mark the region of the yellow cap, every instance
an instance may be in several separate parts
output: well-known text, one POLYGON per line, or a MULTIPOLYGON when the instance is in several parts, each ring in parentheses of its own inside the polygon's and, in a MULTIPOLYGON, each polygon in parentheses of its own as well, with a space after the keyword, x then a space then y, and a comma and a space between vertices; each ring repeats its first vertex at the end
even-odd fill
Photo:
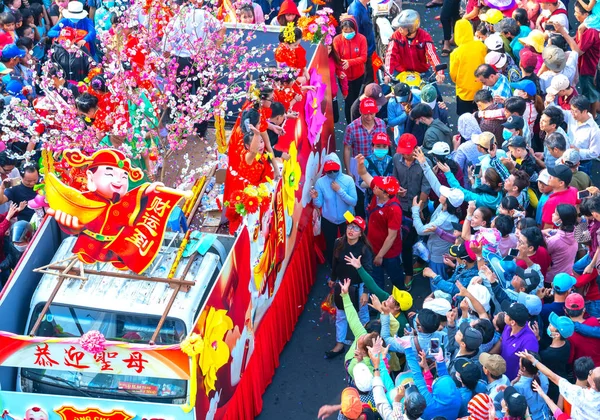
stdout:
POLYGON ((407 311, 412 307, 413 303, 413 299, 410 293, 406 291, 399 290, 395 285, 392 290, 392 295, 394 299, 399 303, 401 311, 407 311))
POLYGON ((484 13, 479 16, 480 20, 486 22, 490 24, 495 24, 501 21, 504 17, 503 13, 497 9, 489 9, 488 11, 484 13))

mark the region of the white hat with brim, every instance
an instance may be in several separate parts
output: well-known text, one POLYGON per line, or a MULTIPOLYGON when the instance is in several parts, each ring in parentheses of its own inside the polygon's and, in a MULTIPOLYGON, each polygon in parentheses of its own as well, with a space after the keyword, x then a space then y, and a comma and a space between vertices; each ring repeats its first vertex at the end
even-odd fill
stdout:
POLYGON ((76 1, 70 1, 66 10, 63 10, 62 15, 64 18, 71 19, 82 19, 88 17, 88 12, 83 9, 83 3, 76 1))
POLYGON ((13 69, 11 69, 7 67, 2 63, 0 63, 0 75, 5 75, 9 74, 13 72, 13 69))
POLYGON ((456 208, 462 205, 465 197, 463 191, 457 188, 450 188, 442 185, 440 188, 440 195, 446 197, 452 206, 456 208))

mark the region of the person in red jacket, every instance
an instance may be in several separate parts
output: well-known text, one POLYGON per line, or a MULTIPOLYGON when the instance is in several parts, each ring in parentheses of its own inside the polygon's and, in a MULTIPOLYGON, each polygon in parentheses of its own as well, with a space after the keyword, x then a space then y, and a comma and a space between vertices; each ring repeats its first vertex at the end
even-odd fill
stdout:
MULTIPOLYGON (((420 28, 420 15, 414 10, 405 9, 401 13, 398 21, 399 27, 392 36, 386 53, 385 62, 385 67, 390 74, 394 76, 405 71, 412 71, 420 73, 427 73, 432 67, 434 68, 440 64, 432 38, 427 32, 420 28)), ((438 83, 442 83, 445 79, 444 70, 437 71, 436 79, 438 83)), ((386 84, 390 81, 389 76, 386 76, 386 84)))
POLYGON ((293 22, 296 24, 301 15, 296 5, 293 0, 286 0, 281 4, 279 12, 277 16, 271 23, 271 25, 280 26, 286 26, 288 23, 293 22))
POLYGON ((333 47, 341 61, 342 73, 338 74, 338 77, 347 79, 348 83, 348 93, 345 98, 345 116, 348 125, 352 121, 350 112, 352 104, 359 96, 365 73, 365 64, 367 61, 367 39, 357 31, 358 26, 353 16, 349 15, 343 15, 340 19, 341 34, 337 35, 333 41, 333 47))

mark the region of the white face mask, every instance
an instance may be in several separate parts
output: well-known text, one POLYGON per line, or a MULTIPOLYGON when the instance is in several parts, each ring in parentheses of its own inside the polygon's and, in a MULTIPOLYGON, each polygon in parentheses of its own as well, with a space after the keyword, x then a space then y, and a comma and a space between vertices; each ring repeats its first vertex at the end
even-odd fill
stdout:
POLYGON ((20 252, 24 252, 26 249, 28 245, 14 245, 15 248, 20 252))

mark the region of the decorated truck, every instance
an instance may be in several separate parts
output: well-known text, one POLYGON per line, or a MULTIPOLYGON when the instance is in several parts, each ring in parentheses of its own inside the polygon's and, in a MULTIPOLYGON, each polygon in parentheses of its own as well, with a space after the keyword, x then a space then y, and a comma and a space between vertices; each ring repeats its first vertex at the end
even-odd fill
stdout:
POLYGON ((87 178, 87 190, 75 191, 46 174, 46 195, 50 209, 0 294, 0 412, 2 419, 53 420, 118 420, 253 419, 262 409, 262 395, 277 368, 280 353, 290 337, 315 278, 319 216, 311 205, 310 190, 320 175, 326 151, 335 149, 327 49, 322 45, 310 48, 310 84, 319 88, 297 108, 298 118, 288 120, 279 142, 291 157, 283 163, 282 180, 242 190, 239 194, 267 201, 257 209, 245 211, 244 222, 235 237, 187 230, 180 225, 167 228, 175 212, 186 211, 199 200, 197 189, 187 194, 150 183, 128 190, 127 183, 138 176, 125 158, 112 149, 90 156, 68 150, 62 155, 87 178))

